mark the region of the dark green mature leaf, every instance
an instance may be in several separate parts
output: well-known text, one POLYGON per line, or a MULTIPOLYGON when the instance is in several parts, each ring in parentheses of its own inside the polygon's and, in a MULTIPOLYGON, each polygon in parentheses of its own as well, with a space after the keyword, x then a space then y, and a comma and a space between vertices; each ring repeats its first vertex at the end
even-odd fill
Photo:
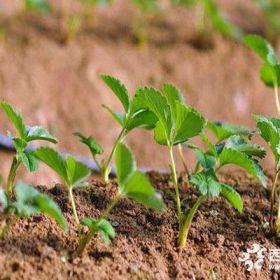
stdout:
POLYGON ((27 127, 26 132, 26 141, 28 142, 36 140, 41 140, 48 141, 52 143, 56 143, 58 142, 57 138, 56 138, 48 133, 44 128, 38 126, 35 126, 31 127, 27 127))
POLYGON ((67 155, 65 163, 66 163, 66 168, 68 181, 71 186, 74 187, 78 186, 85 178, 89 176, 91 172, 90 171, 84 164, 78 161, 71 156, 67 155))
POLYGON ((211 196, 209 197, 218 196, 220 193, 221 187, 217 179, 213 170, 214 169, 210 169, 210 170, 200 172, 190 176, 190 183, 192 183, 198 190, 203 196, 211 196))
POLYGON ((134 172, 136 168, 136 164, 134 158, 132 154, 129 150, 124 144, 120 143, 117 147, 116 149, 115 156, 116 170, 118 181, 121 186, 125 184, 130 176, 134 172))
POLYGON ((79 138, 81 143, 85 144, 90 150, 93 156, 97 155, 98 154, 102 154, 104 151, 101 146, 97 143, 96 139, 91 136, 86 137, 86 136, 79 132, 76 132, 73 134, 79 138))
POLYGON ((234 149, 225 147, 219 157, 220 162, 220 166, 223 166, 227 164, 234 164, 244 169, 251 175, 259 179, 263 186, 266 186, 266 180, 263 171, 260 167, 260 166, 256 164, 255 160, 249 157, 244 153, 234 149))
POLYGON ((265 149, 255 144, 250 144, 246 142, 243 138, 237 135, 236 136, 232 136, 226 141, 225 146, 225 147, 237 150, 244 153, 248 156, 253 156, 261 158, 264 158, 266 154, 265 149))
POLYGON ((36 157, 47 165, 57 173, 64 182, 65 184, 69 184, 68 180, 66 167, 65 162, 61 155, 58 152, 51 148, 47 147, 42 147, 38 149, 35 152, 36 157))
POLYGON ((1 102, 1 108, 3 109, 7 116, 13 124, 19 134, 20 138, 25 138, 26 134, 26 127, 24 123, 23 119, 20 113, 17 112, 9 103, 5 102, 1 102))
POLYGON ((261 136, 269 145, 273 153, 276 165, 278 168, 280 165, 280 153, 279 149, 280 145, 280 120, 274 118, 257 115, 254 116, 254 117, 257 123, 257 126, 260 131, 261 136))
POLYGON ((138 171, 135 171, 129 178, 125 185, 121 188, 121 192, 124 196, 132 199, 139 203, 140 203, 147 207, 160 210, 164 208, 164 206, 161 195, 155 191, 150 182, 148 178, 142 173, 138 171))
POLYGON ((129 101, 128 92, 125 86, 117 79, 111 76, 107 75, 101 75, 101 78, 113 92, 115 94, 122 104, 126 113, 127 112, 129 111, 129 101))
POLYGON ((192 108, 188 107, 183 104, 176 102, 175 109, 176 115, 174 120, 175 126, 172 137, 172 141, 173 145, 174 145, 186 142, 187 140, 200 134, 204 128, 205 120, 202 115, 192 108))
POLYGON ((109 107, 103 104, 102 107, 106 109, 113 117, 123 128, 125 121, 125 119, 126 117, 124 113, 118 112, 114 110, 113 110, 109 107))
POLYGON ((38 162, 34 152, 26 150, 24 151, 19 152, 19 155, 24 165, 29 172, 35 172, 38 168, 38 162))
POLYGON ((276 65, 277 63, 277 56, 271 44, 266 40, 260 36, 256 35, 247 35, 243 37, 243 40, 244 44, 250 48, 261 57, 263 61, 271 65, 276 65))
POLYGON ((16 202, 11 205, 16 209, 18 215, 25 217, 28 217, 34 214, 41 213, 46 214, 55 220, 62 229, 66 231, 67 229, 67 223, 60 209, 56 203, 50 198, 45 194, 41 193, 35 189, 23 183, 18 183, 15 187, 16 202))
POLYGON ((247 128, 242 126, 237 126, 229 123, 221 122, 214 122, 208 121, 207 123, 207 127, 216 137, 218 142, 222 141, 234 135, 246 136, 250 135, 251 131, 247 128))
POLYGON ((110 239, 114 239, 116 235, 115 231, 113 227, 109 221, 105 219, 98 220, 94 218, 84 218, 80 220, 82 224, 87 226, 90 230, 94 231, 99 232, 103 241, 105 245, 108 245, 110 243, 110 239))
POLYGON ((243 210, 243 202, 241 197, 239 193, 232 188, 231 186, 225 184, 221 184, 221 187, 220 196, 224 197, 237 211, 241 213, 243 210))

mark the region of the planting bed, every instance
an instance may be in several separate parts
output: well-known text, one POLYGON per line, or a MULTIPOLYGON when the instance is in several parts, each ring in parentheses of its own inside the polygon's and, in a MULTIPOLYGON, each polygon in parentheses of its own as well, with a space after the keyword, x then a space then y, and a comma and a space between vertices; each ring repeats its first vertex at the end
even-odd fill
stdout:
MULTIPOLYGON (((0 242, 0 279, 132 279, 211 279, 211 270, 216 272, 217 279, 279 279, 279 273, 269 269, 267 259, 260 272, 253 271, 249 273, 238 259, 243 251, 255 242, 269 249, 277 248, 277 241, 265 226, 269 211, 269 191, 264 188, 241 172, 234 172, 229 175, 221 174, 220 180, 231 185, 241 194, 244 201, 244 212, 239 214, 224 200, 218 198, 210 199, 201 206, 191 228, 186 248, 180 252, 176 247, 177 235, 177 223, 175 205, 173 197, 174 191, 168 175, 152 172, 148 174, 155 187, 162 193, 167 207, 163 213, 148 210, 128 200, 122 201, 112 212, 109 219, 115 227, 117 235, 109 247, 104 246, 99 237, 93 239, 83 256, 72 259, 70 250, 75 250, 76 235, 72 222, 73 218, 65 189, 61 184, 50 189, 42 188, 58 202, 65 214, 69 223, 70 229, 69 235, 64 234, 51 219, 41 216, 36 216, 28 220, 18 221, 6 238, 0 242)), ((98 179, 93 178, 89 181, 90 187, 86 190, 80 190, 75 192, 79 216, 98 216, 101 210, 105 208, 109 200, 117 190, 114 179, 107 185, 102 184, 98 179)), ((180 179, 182 191, 183 207, 189 207, 197 196, 195 192, 187 188, 184 180, 180 179)))

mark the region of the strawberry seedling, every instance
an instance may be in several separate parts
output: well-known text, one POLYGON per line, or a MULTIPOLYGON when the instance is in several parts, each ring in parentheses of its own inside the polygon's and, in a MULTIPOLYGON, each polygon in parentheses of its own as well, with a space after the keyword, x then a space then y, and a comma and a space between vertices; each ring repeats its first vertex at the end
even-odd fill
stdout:
POLYGON ((26 168, 29 172, 33 172, 37 170, 38 164, 33 152, 28 149, 28 145, 32 142, 38 140, 46 141, 53 143, 57 143, 57 139, 48 133, 46 130, 39 126, 27 126, 24 121, 20 113, 17 112, 9 103, 5 102, 1 102, 0 105, 3 110, 6 114, 9 119, 14 126, 16 130, 18 135, 14 136, 12 133, 8 132, 8 136, 12 141, 16 150, 16 153, 13 159, 12 164, 10 169, 6 186, 6 191, 9 196, 12 194, 14 181, 15 180, 16 172, 22 162, 26 168))
POLYGON ((56 203, 50 198, 45 194, 40 193, 40 192, 32 187, 27 185, 23 183, 18 183, 15 187, 15 201, 11 200, 7 192, 0 188, 0 213, 3 213, 5 218, 2 222, 0 226, 0 238, 3 238, 17 219, 22 218, 28 218, 33 215, 38 214, 45 214, 49 216, 54 219, 61 228, 65 231, 67 230, 67 223, 60 209, 56 203))
POLYGON ((123 106, 124 112, 121 113, 114 110, 105 105, 102 106, 108 111, 118 123, 121 127, 121 130, 118 136, 108 157, 103 162, 99 162, 96 156, 103 153, 103 149, 98 145, 93 137, 87 137, 82 134, 78 132, 74 133, 75 135, 79 137, 81 142, 88 146, 98 167, 99 167, 103 178, 106 183, 108 182, 111 169, 110 165, 116 150, 118 144, 122 142, 129 132, 136 128, 140 128, 151 129, 155 127, 156 120, 156 116, 150 111, 142 108, 135 97, 129 100, 128 92, 125 86, 117 79, 108 75, 102 75, 101 78, 117 97, 123 106))

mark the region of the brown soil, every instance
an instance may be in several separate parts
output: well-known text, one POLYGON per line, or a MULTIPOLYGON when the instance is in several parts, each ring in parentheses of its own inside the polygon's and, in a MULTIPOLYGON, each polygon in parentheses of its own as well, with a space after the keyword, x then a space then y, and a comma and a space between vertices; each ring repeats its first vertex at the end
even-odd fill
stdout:
MULTIPOLYGON (((18 221, 4 241, 0 241, 0 279, 152 279, 211 279, 210 270, 216 271, 217 279, 279 279, 280 273, 269 269, 267 259, 260 272, 246 272, 244 266, 239 262, 238 258, 244 250, 254 243, 260 244, 268 249, 277 248, 278 243, 264 226, 269 210, 268 196, 269 192, 243 174, 237 172, 230 175, 221 175, 221 180, 235 187, 243 197, 245 208, 243 214, 238 214, 223 200, 219 198, 210 199, 204 202, 193 222, 186 248, 180 252, 176 247, 177 235, 177 224, 175 216, 174 202, 172 198, 173 190, 167 174, 150 173, 151 180, 159 191, 163 194, 167 209, 162 213, 148 210, 128 200, 124 200, 115 208, 110 216, 110 220, 116 229, 117 235, 109 247, 104 246, 98 237, 94 238, 85 254, 81 257, 72 260, 67 257, 76 248, 76 234, 71 222, 73 218, 63 185, 57 185, 47 192, 58 201, 70 224, 70 230, 69 235, 63 234, 53 222, 45 217, 37 216, 27 220, 18 221)), ((116 184, 114 180, 107 186, 92 178, 89 189, 76 191, 75 195, 79 216, 97 216, 107 204, 116 191, 116 184)), ((186 197, 182 206, 188 207, 193 203, 197 194, 182 184, 182 197, 186 197)))
MULTIPOLYGON (((258 76, 259 59, 242 45, 215 35, 205 43, 197 34, 194 28, 195 14, 194 9, 174 8, 167 8, 164 13, 150 19, 147 45, 142 47, 136 44, 133 29, 139 15, 133 7, 127 4, 128 0, 117 0, 110 8, 98 12, 94 26, 89 26, 67 45, 63 45, 57 27, 57 18, 30 16, 23 21, 11 20, 8 24, 8 37, 0 42, 0 99, 5 99, 13 103, 24 115, 30 124, 39 124, 48 128, 60 139, 59 149, 80 154, 88 155, 87 150, 72 136, 72 132, 79 130, 85 133, 94 135, 104 147, 107 155, 119 131, 119 127, 101 107, 102 102, 116 109, 120 109, 120 104, 99 78, 99 74, 105 72, 120 78, 127 86, 131 95, 138 86, 149 85, 160 87, 163 82, 172 82, 182 89, 188 103, 196 107, 210 119, 227 121, 254 127, 251 113, 275 114, 272 94, 263 85, 258 76)), ((135 153, 140 166, 161 170, 168 170, 166 154, 159 145, 154 144, 149 132, 137 130, 128 139, 128 143, 135 153)), ((248 32, 263 33, 263 19, 253 2, 238 0, 232 1, 220 0, 219 2, 230 18, 248 32)), ((36 184, 48 184, 45 171, 36 176, 24 177, 21 171, 20 177, 36 184)), ((0 112, 1 132, 5 132, 10 127, 4 114, 0 112)), ((12 1, 0 1, 7 14, 13 15, 12 1)), ((0 154, 4 163, 1 167, 6 175, 11 157, 0 154)), ((267 168, 272 165, 269 158, 265 163, 267 168)), ((192 161, 193 156, 186 152, 186 157, 192 161)))

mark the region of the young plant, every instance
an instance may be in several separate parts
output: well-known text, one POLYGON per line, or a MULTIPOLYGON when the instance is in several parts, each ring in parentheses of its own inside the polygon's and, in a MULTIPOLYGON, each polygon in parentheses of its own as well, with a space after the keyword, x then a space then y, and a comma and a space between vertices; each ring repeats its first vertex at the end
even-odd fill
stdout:
POLYGON ((182 97, 179 91, 172 84, 165 84, 163 87, 162 93, 154 88, 149 88, 145 87, 137 90, 136 98, 143 108, 147 108, 156 115, 157 119, 158 120, 154 129, 154 138, 157 143, 161 145, 167 146, 170 160, 171 177, 175 188, 175 196, 179 229, 179 246, 183 248, 185 244, 184 237, 186 235, 187 229, 185 226, 186 222, 185 218, 187 214, 182 211, 181 204, 181 200, 179 190, 179 186, 173 152, 175 146, 186 142, 190 139, 200 134, 204 127, 205 123, 204 117, 191 107, 185 105, 182 97))
POLYGON ((99 218, 84 218, 80 219, 76 210, 75 203, 72 192, 73 188, 78 187, 89 173, 89 170, 82 164, 76 161, 71 157, 64 159, 54 150, 50 148, 41 148, 36 151, 36 156, 54 170, 61 178, 68 188, 69 196, 72 206, 76 224, 78 229, 79 237, 79 241, 77 251, 78 255, 82 253, 87 245, 96 233, 100 233, 102 238, 105 243, 108 243, 111 239, 115 237, 115 232, 113 227, 106 219, 115 205, 123 198, 130 198, 148 207, 156 209, 162 209, 164 205, 161 197, 154 189, 145 175, 136 170, 136 165, 133 157, 131 153, 125 145, 118 143, 116 150, 117 179, 119 187, 118 192, 107 208, 103 211, 99 218), (89 229, 87 233, 82 233, 82 225, 87 226, 89 229))
POLYGON ((0 238, 3 238, 10 229, 17 219, 22 218, 28 218, 33 215, 40 214, 45 214, 49 216, 54 219, 61 228, 65 231, 67 231, 67 223, 60 209, 56 203, 50 198, 45 194, 40 193, 40 192, 32 187, 20 182, 15 187, 15 201, 12 201, 8 193, 4 191, 4 189, 0 188, 0 213, 3 213, 5 218, 2 222, 0 226, 0 238))
POLYGON ((48 1, 49 0, 22 0, 22 11, 25 13, 32 11, 44 13, 48 13, 51 11, 51 7, 48 1))
POLYGON ((89 242, 96 233, 100 233, 105 244, 107 244, 111 239, 115 237, 115 230, 107 219, 111 211, 121 199, 128 198, 149 208, 160 210, 164 209, 164 204, 161 195, 155 191, 146 175, 137 170, 135 161, 133 155, 125 145, 120 142, 117 146, 115 156, 118 189, 117 193, 107 207, 101 214, 99 218, 84 218, 81 220, 82 224, 88 227, 88 231, 80 240, 77 251, 78 255, 82 253, 89 242))
POLYGON ((66 186, 67 187, 69 200, 70 201, 74 217, 79 236, 80 238, 81 232, 81 227, 80 220, 77 213, 75 201, 73 195, 73 189, 81 187, 84 180, 86 178, 90 175, 90 170, 82 163, 76 160, 71 156, 68 155, 65 159, 58 152, 51 148, 43 147, 36 150, 35 153, 36 157, 47 165, 53 170, 54 170, 61 179, 66 186))
POLYGON ((101 78, 112 91, 122 104, 124 111, 122 113, 115 111, 104 104, 103 107, 108 111, 118 123, 121 127, 121 131, 116 139, 112 149, 109 155, 106 159, 102 161, 98 161, 97 156, 98 155, 103 153, 103 149, 97 144, 96 140, 92 136, 88 137, 79 132, 74 133, 74 135, 78 136, 81 142, 88 146, 95 161, 98 168, 99 168, 103 178, 106 183, 107 183, 109 179, 109 175, 111 171, 111 163, 117 147, 119 143, 123 141, 129 132, 136 128, 141 128, 150 129, 154 128, 157 120, 156 116, 153 113, 146 109, 141 108, 140 104, 136 98, 129 99, 128 92, 125 86, 117 79, 111 76, 107 75, 101 75, 101 78))
POLYGON ((5 190, 10 197, 13 191, 14 180, 16 175, 16 171, 22 162, 26 168, 29 172, 33 172, 37 170, 38 166, 38 163, 34 154, 35 153, 28 149, 28 146, 32 141, 41 140, 53 143, 57 143, 57 139, 48 133, 46 130, 39 126, 27 126, 24 121, 20 113, 17 112, 9 103, 5 102, 1 102, 0 106, 6 114, 9 119, 14 126, 17 132, 18 136, 13 136, 12 133, 8 132, 8 136, 12 141, 16 150, 16 153, 13 159, 12 164, 10 169, 6 186, 5 190))
MULTIPOLYGON (((278 179, 280 171, 280 165, 279 161, 280 155, 279 147, 280 141, 280 120, 275 118, 264 116, 256 115, 255 118, 261 137, 268 143, 271 149, 275 162, 274 167, 273 186, 272 184, 270 203, 271 204, 270 211, 270 215, 269 222, 270 220, 271 229, 276 231, 277 236, 280 236, 280 198, 279 203, 275 226, 273 216, 276 194, 278 183, 278 179)), ((277 112, 280 117, 280 109, 279 96, 278 89, 280 85, 280 65, 278 61, 276 53, 273 48, 271 44, 260 36, 252 35, 248 35, 244 37, 244 43, 260 56, 263 61, 263 64, 260 71, 260 76, 265 85, 274 89, 274 95, 277 112)))

